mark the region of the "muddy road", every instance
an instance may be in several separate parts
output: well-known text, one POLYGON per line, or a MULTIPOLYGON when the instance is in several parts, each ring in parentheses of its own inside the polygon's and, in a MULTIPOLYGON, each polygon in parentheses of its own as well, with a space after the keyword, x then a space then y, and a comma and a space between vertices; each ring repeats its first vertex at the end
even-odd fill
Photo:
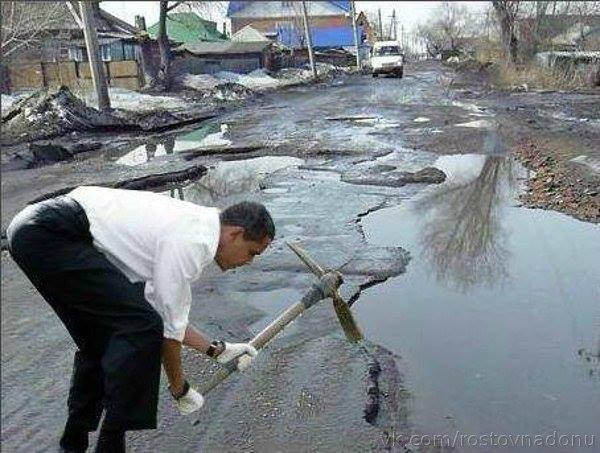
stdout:
MULTIPOLYGON (((518 196, 529 175, 509 154, 524 131, 511 123, 507 101, 476 99, 450 87, 451 70, 435 65, 422 65, 406 71, 404 79, 350 76, 323 85, 297 87, 265 95, 243 107, 197 126, 150 137, 87 137, 104 145, 69 162, 26 170, 2 172, 2 228, 29 200, 65 187, 124 179, 160 171, 177 171, 192 165, 205 165, 208 171, 199 181, 154 189, 192 202, 222 206, 247 198, 265 203, 276 219, 277 236, 271 250, 249 267, 222 274, 213 268, 193 289, 192 322, 209 334, 229 340, 249 339, 283 309, 300 298, 312 278, 284 244, 285 240, 299 241, 321 264, 340 269, 347 279, 341 291, 349 300, 369 340, 359 346, 346 343, 329 302, 313 307, 262 352, 252 369, 235 377, 210 394, 200 415, 186 419, 177 415, 165 387, 161 392, 158 430, 130 434, 131 451, 404 451, 403 441, 412 434, 548 433, 596 434, 600 410, 600 316, 597 265, 600 240, 598 227, 561 214, 519 207, 518 196), (256 145, 243 152, 183 158, 188 150, 214 144, 237 147, 256 145), (222 124, 228 124, 229 134, 221 134, 222 124)), ((2 251, 2 444, 7 451, 53 451, 65 418, 68 377, 74 349, 64 329, 6 254, 2 251)), ((198 382, 213 369, 209 361, 188 351, 184 365, 191 382, 198 382)))

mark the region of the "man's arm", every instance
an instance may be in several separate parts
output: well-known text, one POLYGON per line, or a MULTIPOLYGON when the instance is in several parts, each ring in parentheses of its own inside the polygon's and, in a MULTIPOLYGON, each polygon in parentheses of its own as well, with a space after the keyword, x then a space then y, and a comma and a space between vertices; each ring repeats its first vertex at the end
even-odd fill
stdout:
POLYGON ((165 338, 163 340, 161 352, 161 358, 170 386, 171 393, 175 396, 179 396, 183 393, 185 380, 182 368, 181 359, 181 343, 175 339, 165 338))
POLYGON ((185 335, 183 339, 183 345, 193 348, 202 353, 206 354, 210 345, 210 341, 207 337, 192 326, 189 323, 185 331, 185 335))

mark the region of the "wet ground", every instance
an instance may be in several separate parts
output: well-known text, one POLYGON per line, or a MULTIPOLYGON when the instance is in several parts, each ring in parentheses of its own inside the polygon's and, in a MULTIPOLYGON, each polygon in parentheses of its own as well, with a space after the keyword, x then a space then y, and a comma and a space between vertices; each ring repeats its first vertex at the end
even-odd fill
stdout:
MULTIPOLYGON (((191 321, 210 334, 234 341, 251 337, 282 309, 299 299, 313 278, 285 246, 283 241, 299 241, 321 264, 341 269, 347 279, 343 290, 369 337, 362 347, 347 344, 328 300, 304 315, 263 351, 253 368, 209 394, 198 425, 177 415, 165 390, 161 391, 159 430, 130 435, 132 451, 320 451, 389 449, 391 434, 436 434, 459 428, 470 434, 484 430, 525 432, 555 429, 589 433, 599 417, 598 338, 600 332, 597 283, 598 227, 558 214, 515 207, 512 197, 522 171, 507 155, 514 137, 500 129, 500 109, 458 98, 447 86, 448 70, 432 65, 408 70, 404 79, 353 76, 322 85, 298 87, 264 96, 246 106, 201 125, 149 138, 111 137, 102 149, 79 156, 75 161, 40 168, 2 173, 2 227, 30 200, 63 187, 102 182, 204 164, 210 171, 195 184, 160 189, 165 195, 222 207, 244 198, 264 202, 276 220, 278 232, 271 250, 249 267, 222 274, 213 270, 194 287, 191 321), (413 172, 433 166, 449 176, 441 185, 387 184, 396 172, 413 172), (182 159, 191 148, 258 145, 253 151, 182 159), (364 185, 355 175, 365 173, 383 184, 364 185), (376 413, 365 421, 365 410, 375 407, 376 413)), ((66 414, 65 399, 73 347, 59 323, 4 251, 2 260, 2 444, 12 451, 48 451, 53 449, 66 414)), ((206 359, 187 352, 185 366, 191 381, 200 381, 213 368, 206 359)), ((403 450, 400 441, 392 449, 403 450)))
POLYGON ((524 172, 507 157, 463 155, 441 158, 434 165, 447 171, 448 180, 443 184, 422 192, 409 202, 365 216, 361 222, 369 244, 385 246, 401 244, 409 250, 412 258, 405 274, 364 292, 355 311, 370 338, 403 356, 408 366, 406 384, 413 396, 413 420, 422 426, 453 436, 456 430, 471 434, 500 433, 550 434, 554 429, 560 433, 599 434, 600 406, 600 293, 598 267, 600 247, 598 226, 572 219, 558 213, 517 207, 515 194, 524 172))

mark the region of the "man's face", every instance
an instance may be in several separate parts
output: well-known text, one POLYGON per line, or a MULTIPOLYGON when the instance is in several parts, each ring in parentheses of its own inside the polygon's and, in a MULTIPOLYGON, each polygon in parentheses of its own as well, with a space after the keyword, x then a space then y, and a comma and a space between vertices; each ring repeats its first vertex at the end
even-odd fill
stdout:
POLYGON ((222 270, 230 269, 250 263, 254 257, 261 254, 271 242, 270 238, 267 235, 262 241, 252 241, 244 237, 244 230, 242 227, 228 226, 224 226, 221 233, 220 241, 215 258, 215 260, 222 270))

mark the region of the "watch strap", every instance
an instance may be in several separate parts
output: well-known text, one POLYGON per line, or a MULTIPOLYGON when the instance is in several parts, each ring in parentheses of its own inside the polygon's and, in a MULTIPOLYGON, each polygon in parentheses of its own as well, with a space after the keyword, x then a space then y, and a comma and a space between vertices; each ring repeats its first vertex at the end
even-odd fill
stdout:
POLYGON ((219 357, 217 356, 225 350, 225 343, 221 340, 215 340, 210 343, 210 344, 206 352, 206 353, 209 357, 214 358, 219 357))

